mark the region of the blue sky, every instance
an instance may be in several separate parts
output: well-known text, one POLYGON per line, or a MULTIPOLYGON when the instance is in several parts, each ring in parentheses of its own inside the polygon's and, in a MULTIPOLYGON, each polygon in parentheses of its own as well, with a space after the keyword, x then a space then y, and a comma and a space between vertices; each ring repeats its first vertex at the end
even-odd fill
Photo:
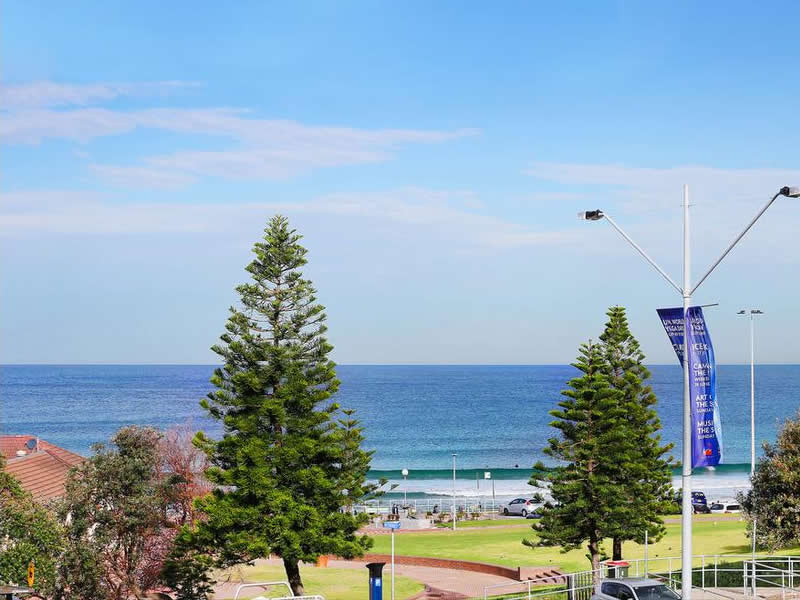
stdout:
MULTIPOLYGON (((328 310, 335 359, 343 363, 567 363, 580 342, 600 334, 608 305, 623 304, 651 362, 675 361, 654 309, 679 304, 679 297, 604 223, 581 223, 574 216, 579 209, 602 207, 679 279, 681 185, 691 187, 695 273, 699 274, 781 185, 800 185, 799 49, 790 24, 800 21, 797 3, 578 3, 272 3, 74 3, 16 2, 2 7, 2 145, 0 361, 9 362, 208 362, 255 240, 271 214, 282 211, 303 234, 311 255, 307 270, 328 310)), ((800 327, 797 312, 800 216, 797 202, 782 198, 700 290, 697 301, 722 303, 707 315, 721 363, 747 360, 747 327, 733 314, 745 305, 766 311, 758 327, 758 354, 766 362, 800 362, 800 327)))

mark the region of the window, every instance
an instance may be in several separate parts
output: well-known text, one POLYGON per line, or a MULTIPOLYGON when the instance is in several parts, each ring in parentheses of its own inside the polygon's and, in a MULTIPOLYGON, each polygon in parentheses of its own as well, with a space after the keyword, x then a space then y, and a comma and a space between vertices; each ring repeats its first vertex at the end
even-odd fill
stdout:
MULTIPOLYGON (((614 582, 606 582, 601 585, 601 593, 611 596, 620 600, 636 600, 636 599, 631 589, 626 585, 614 582)), ((647 600, 657 600, 659 599, 651 598, 647 600)))
POLYGON ((615 583, 603 583, 601 587, 601 593, 611 596, 616 598, 618 593, 619 588, 619 584, 615 583))
POLYGON ((632 591, 628 586, 620 584, 617 596, 618 600, 635 600, 635 597, 632 591))
POLYGON ((713 503, 711 506, 711 510, 723 510, 725 506, 719 503, 713 503))
POLYGON ((731 511, 739 511, 740 509, 740 505, 736 504, 729 504, 728 506, 727 504, 726 510, 731 511))
POLYGON ((662 585, 656 585, 637 587, 636 590, 639 600, 680 600, 680 597, 673 591, 665 585, 661 584, 662 585))

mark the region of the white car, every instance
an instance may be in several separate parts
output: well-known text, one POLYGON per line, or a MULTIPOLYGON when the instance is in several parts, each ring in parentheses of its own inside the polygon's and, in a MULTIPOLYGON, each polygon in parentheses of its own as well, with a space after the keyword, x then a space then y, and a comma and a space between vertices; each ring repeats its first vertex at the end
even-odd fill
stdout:
POLYGON ((502 513, 505 515, 520 515, 524 517, 536 514, 538 510, 542 505, 541 503, 537 503, 530 499, 522 498, 517 498, 512 500, 502 508, 502 513))
POLYGON ((712 502, 709 508, 712 514, 733 513, 741 513, 741 507, 738 502, 725 500, 723 501, 718 501, 712 502))

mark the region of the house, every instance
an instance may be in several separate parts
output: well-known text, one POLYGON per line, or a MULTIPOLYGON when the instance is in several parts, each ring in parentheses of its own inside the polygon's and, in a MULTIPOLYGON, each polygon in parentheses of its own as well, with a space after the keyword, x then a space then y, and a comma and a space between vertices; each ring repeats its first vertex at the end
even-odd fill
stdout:
POLYGON ((0 453, 6 461, 5 471, 14 477, 24 489, 31 493, 36 502, 45 502, 63 496, 68 472, 73 467, 85 460, 82 456, 30 435, 2 435, 0 439, 0 453))

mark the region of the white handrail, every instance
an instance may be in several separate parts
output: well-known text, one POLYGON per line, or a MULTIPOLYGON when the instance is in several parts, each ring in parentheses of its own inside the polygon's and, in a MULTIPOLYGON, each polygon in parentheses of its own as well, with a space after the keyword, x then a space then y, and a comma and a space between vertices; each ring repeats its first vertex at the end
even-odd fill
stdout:
POLYGON ((295 598, 294 594, 289 583, 284 581, 270 581, 272 582, 250 583, 246 583, 240 584, 237 588, 234 596, 234 600, 238 600, 241 590, 245 588, 256 587, 264 587, 264 588, 272 586, 285 586, 288 591, 288 596, 285 598, 295 598))

